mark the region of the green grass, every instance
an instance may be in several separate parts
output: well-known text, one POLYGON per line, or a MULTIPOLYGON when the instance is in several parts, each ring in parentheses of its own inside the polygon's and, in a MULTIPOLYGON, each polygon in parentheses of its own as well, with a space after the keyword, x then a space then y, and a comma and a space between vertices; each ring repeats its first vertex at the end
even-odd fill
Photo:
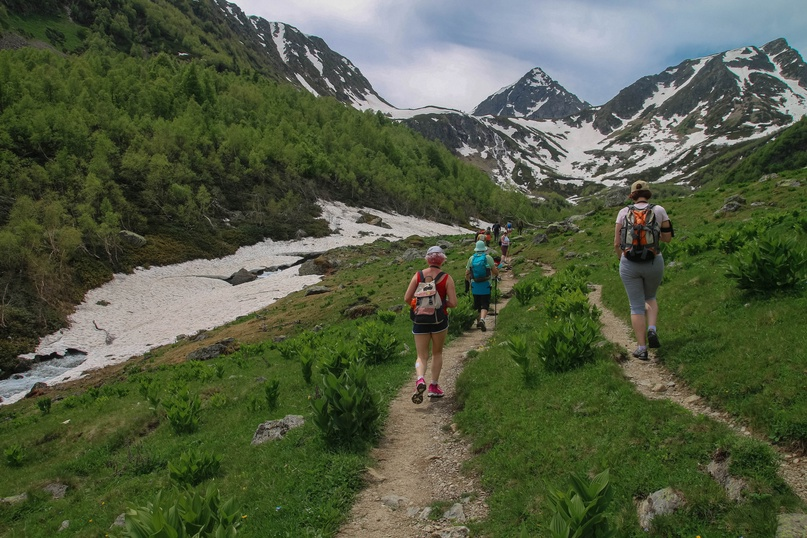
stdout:
POLYGON ((83 46, 82 32, 86 32, 82 28, 64 17, 45 17, 27 14, 25 18, 10 16, 0 21, 4 27, 11 29, 25 37, 35 39, 51 45, 62 52, 74 52, 83 46))
MULTIPOLYGON (((145 505, 158 489, 172 487, 166 467, 191 446, 223 456, 220 472, 198 487, 215 484, 224 498, 235 498, 243 516, 242 536, 333 536, 345 518, 370 460, 368 444, 349 450, 327 446, 311 419, 309 399, 317 390, 304 382, 298 362, 282 358, 277 342, 321 327, 323 343, 354 342, 362 320, 346 320, 343 313, 349 306, 367 300, 384 310, 401 304, 407 281, 422 262, 399 263, 397 259, 409 246, 429 246, 412 239, 394 244, 384 241, 330 253, 341 261, 339 270, 322 281, 334 291, 306 297, 302 291, 217 330, 201 343, 183 342, 157 350, 107 372, 103 386, 65 385, 53 388, 51 412, 44 415, 34 400, 0 408, 0 450, 19 444, 25 452, 21 467, 4 466, 0 498, 28 492, 29 500, 16 505, 0 505, 0 536, 51 536, 68 519, 72 536, 121 536, 123 531, 109 526, 129 505, 145 505), (139 388, 145 377, 165 387, 184 383, 203 400, 199 431, 178 436, 161 413, 154 414, 139 388), (250 446, 257 424, 289 414, 304 414, 308 422, 279 442, 250 446), (242 350, 199 365, 184 364, 184 357, 194 349, 225 337, 235 337, 242 350), (268 411, 263 386, 279 380, 279 409, 268 411), (54 500, 40 488, 55 480, 71 487, 63 500, 54 500), (214 364, 223 367, 223 377, 214 374, 214 364)), ((514 299, 500 314, 490 347, 471 354, 457 386, 461 407, 456 420, 475 450, 465 469, 478 475, 489 494, 490 515, 486 521, 469 523, 474 532, 488 536, 542 536, 551 517, 546 500, 549 489, 565 488, 571 472, 591 477, 608 468, 615 499, 607 515, 619 536, 773 536, 777 513, 806 509, 777 475, 776 455, 762 443, 736 435, 726 427, 664 401, 648 401, 638 394, 613 359, 617 351, 610 343, 598 348, 595 361, 568 373, 549 375, 539 367, 529 388, 503 342, 515 334, 533 338, 546 322, 544 293, 524 305, 514 299), (634 502, 668 485, 682 492, 688 504, 674 515, 657 518, 649 534, 639 528, 634 502), (703 469, 718 448, 733 454, 732 472, 748 480, 750 490, 744 503, 734 504, 703 469)), ((758 227, 793 230, 803 242, 804 229, 798 229, 806 196, 803 190, 781 189, 771 182, 686 193, 676 188, 664 188, 656 200, 667 208, 675 224, 678 250, 669 250, 669 263, 660 293, 660 360, 716 408, 727 410, 780 445, 799 448, 806 440, 807 397, 802 385, 807 366, 803 328, 804 292, 759 297, 742 293, 724 273, 731 256, 717 248, 698 248, 736 231, 758 227), (726 196, 740 191, 750 203, 735 215, 715 217, 726 196)), ((533 259, 562 269, 570 265, 585 266, 589 280, 603 285, 604 304, 628 321, 627 302, 611 248, 615 208, 601 208, 577 223, 586 233, 552 237, 547 244, 533 245, 531 231, 513 241, 513 272, 525 282, 541 279, 533 259)), ((381 403, 383 421, 391 398, 411 379, 415 353, 405 309, 392 325, 398 340, 409 348, 389 361, 369 368, 369 384, 381 403)), ((461 238, 447 238, 455 243, 445 267, 461 288, 470 245, 460 246, 461 238)))
POLYGON ((542 536, 551 517, 546 501, 548 488, 565 487, 570 472, 591 476, 609 468, 616 497, 609 516, 619 536, 645 536, 637 521, 634 501, 671 485, 688 500, 688 507, 672 516, 655 520, 653 536, 772 536, 779 509, 797 509, 802 505, 777 476, 774 459, 764 460, 753 472, 750 465, 742 476, 753 475, 751 500, 741 505, 729 502, 721 488, 702 470, 718 447, 732 452, 743 443, 759 446, 757 442, 741 439, 724 426, 694 415, 667 401, 648 401, 638 394, 611 357, 614 349, 604 345, 596 362, 566 374, 552 375, 539 370, 538 381, 527 389, 516 364, 508 359, 496 344, 518 334, 532 336, 545 322, 542 295, 526 306, 512 300, 499 319, 495 343, 466 366, 458 381, 463 407, 457 418, 458 425, 471 436, 476 455, 467 467, 482 476, 484 485, 491 493, 489 519, 473 526, 484 536, 514 536, 523 528, 531 536, 542 536))

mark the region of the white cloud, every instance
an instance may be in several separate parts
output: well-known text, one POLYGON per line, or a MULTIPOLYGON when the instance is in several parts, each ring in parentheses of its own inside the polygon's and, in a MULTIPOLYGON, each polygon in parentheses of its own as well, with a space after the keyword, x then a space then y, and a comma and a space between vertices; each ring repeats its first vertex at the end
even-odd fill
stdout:
POLYGON ((414 108, 431 105, 453 108, 469 112, 485 98, 499 89, 516 81, 532 67, 510 57, 445 43, 432 48, 418 49, 400 61, 391 65, 383 63, 367 64, 360 68, 379 94, 398 108, 414 108))
POLYGON ((762 7, 758 0, 703 0, 695 3, 676 0, 563 0, 509 0, 503 3, 486 0, 297 0, 293 1, 240 0, 236 2, 246 13, 291 24, 304 33, 319 36, 335 51, 347 57, 362 71, 380 95, 398 107, 414 108, 430 104, 468 110, 500 88, 516 81, 530 69, 538 66, 571 92, 593 104, 601 104, 643 76, 655 74, 682 61, 748 45, 760 46, 783 36, 795 49, 807 54, 807 9, 795 0, 766 0, 762 7))

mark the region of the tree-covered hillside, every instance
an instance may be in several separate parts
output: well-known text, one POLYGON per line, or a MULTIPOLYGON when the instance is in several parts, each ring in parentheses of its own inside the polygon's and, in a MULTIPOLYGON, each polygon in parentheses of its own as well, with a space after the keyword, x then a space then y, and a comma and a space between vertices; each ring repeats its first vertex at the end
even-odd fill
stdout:
MULTIPOLYGON (((250 71, 222 70, 202 60, 187 60, 164 53, 150 55, 121 53, 100 33, 73 32, 87 47, 79 54, 64 54, 49 48, 0 49, 0 253, 0 361, 32 349, 38 337, 63 325, 65 317, 88 289, 137 265, 171 263, 195 257, 216 257, 264 238, 289 239, 302 230, 311 236, 329 233, 324 222, 318 220, 317 198, 326 198, 444 221, 467 222, 469 218, 508 215, 536 218, 538 210, 524 196, 499 190, 484 173, 455 159, 446 149, 377 114, 359 112, 328 98, 318 98, 250 71), (123 242, 121 229, 150 237, 146 248, 135 249, 123 242)), ((38 14, 24 20, 44 32, 38 14)))

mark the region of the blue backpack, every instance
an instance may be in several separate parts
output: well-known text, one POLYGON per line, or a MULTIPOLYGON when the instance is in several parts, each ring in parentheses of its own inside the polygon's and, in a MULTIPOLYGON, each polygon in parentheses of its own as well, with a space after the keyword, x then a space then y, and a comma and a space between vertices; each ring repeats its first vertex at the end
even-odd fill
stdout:
POLYGON ((471 275, 474 282, 479 283, 489 281, 491 277, 491 270, 487 263, 487 255, 482 252, 474 254, 471 266, 471 275))

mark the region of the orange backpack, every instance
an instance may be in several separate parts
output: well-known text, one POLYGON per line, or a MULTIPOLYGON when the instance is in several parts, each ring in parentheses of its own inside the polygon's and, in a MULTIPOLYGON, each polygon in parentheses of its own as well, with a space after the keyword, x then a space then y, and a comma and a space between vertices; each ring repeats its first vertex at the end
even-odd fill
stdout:
POLYGON ((654 204, 647 204, 646 208, 640 209, 633 205, 629 206, 627 214, 621 230, 621 243, 620 247, 625 254, 626 258, 632 261, 651 261, 659 252, 660 226, 653 211, 654 204))

